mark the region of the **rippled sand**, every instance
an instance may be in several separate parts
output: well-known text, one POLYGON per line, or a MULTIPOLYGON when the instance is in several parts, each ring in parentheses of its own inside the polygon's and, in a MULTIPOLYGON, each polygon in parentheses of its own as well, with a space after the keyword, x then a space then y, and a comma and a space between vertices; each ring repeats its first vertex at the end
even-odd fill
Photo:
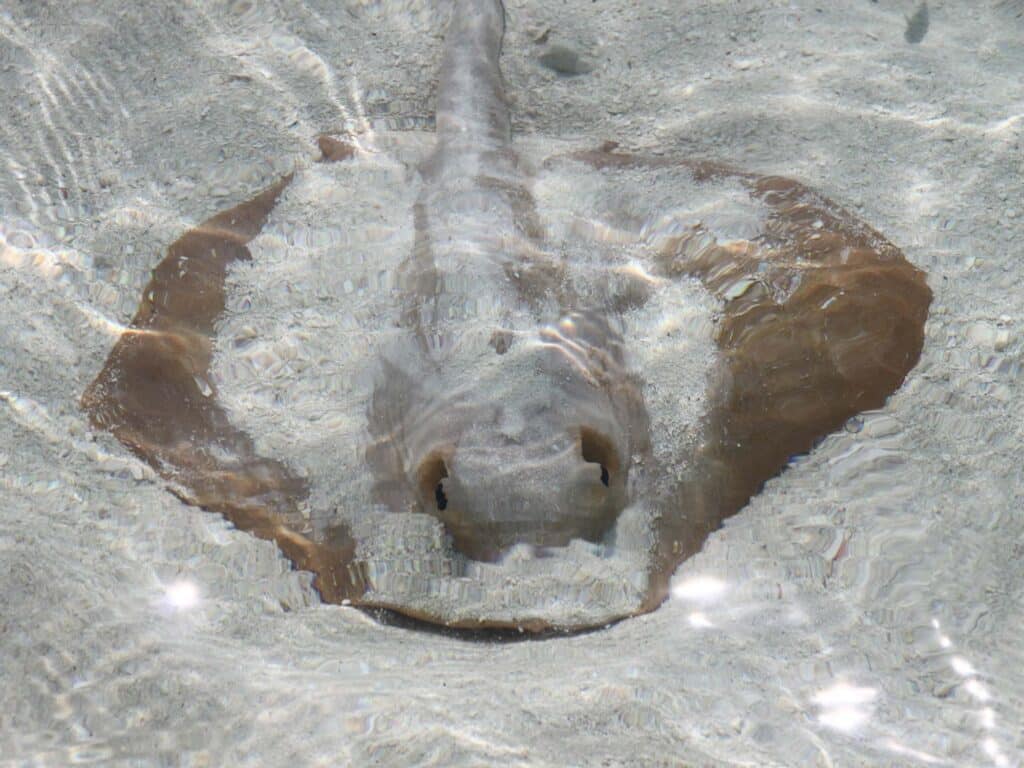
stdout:
POLYGON ((753 171, 788 175, 814 186, 877 228, 926 271, 935 294, 922 361, 883 410, 854 421, 773 482, 676 574, 674 597, 655 613, 597 633, 536 643, 477 644, 376 623, 356 610, 319 605, 306 576, 291 571, 274 546, 234 531, 216 517, 183 505, 110 437, 91 434, 76 402, 135 308, 150 270, 180 232, 312 158, 316 133, 348 127, 429 130, 443 12, 425 2, 306 2, 273 8, 241 1, 193 6, 108 2, 49 8, 42 3, 0 5, 0 161, 0 489, 0 762, 131 764, 630 765, 1015 765, 1021 763, 1024 678, 1019 628, 1024 620, 1021 379, 1024 134, 1024 9, 1015 2, 933 5, 922 42, 904 39, 913 3, 693 2, 527 4, 510 0, 504 71, 515 100, 516 133, 724 160, 753 171), (562 78, 538 62, 553 44, 568 46, 595 64, 590 73, 562 78))

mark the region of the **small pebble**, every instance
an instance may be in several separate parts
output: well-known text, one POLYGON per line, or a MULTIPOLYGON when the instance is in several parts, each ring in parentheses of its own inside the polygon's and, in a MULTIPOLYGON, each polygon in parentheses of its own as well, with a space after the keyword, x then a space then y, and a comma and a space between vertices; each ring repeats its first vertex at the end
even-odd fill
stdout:
POLYGON ((995 341, 995 332, 993 328, 986 323, 979 322, 971 324, 967 329, 966 334, 967 341, 973 346, 989 346, 995 341))
POLYGON ((527 31, 534 43, 541 44, 547 43, 550 33, 550 27, 531 27, 527 31))
POLYGON ((1004 328, 997 328, 988 323, 982 322, 975 322, 968 327, 965 334, 969 344, 975 347, 985 347, 1000 351, 1006 350, 1012 339, 1010 331, 1004 328))

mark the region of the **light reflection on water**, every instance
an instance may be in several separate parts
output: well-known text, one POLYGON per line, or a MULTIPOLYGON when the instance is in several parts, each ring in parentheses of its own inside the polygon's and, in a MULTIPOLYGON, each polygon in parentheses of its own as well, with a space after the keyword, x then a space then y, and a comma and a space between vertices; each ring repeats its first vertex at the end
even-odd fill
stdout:
POLYGON ((727 591, 728 585, 719 579, 709 576, 696 576, 681 582, 673 587, 672 596, 678 599, 702 603, 713 603, 721 599, 727 591))
POLYGON ((167 586, 165 592, 165 600, 167 605, 172 608, 178 610, 186 610, 197 606, 200 600, 200 593, 196 584, 187 580, 179 580, 167 586))
POLYGON ((870 720, 873 710, 872 705, 878 694, 876 688, 860 687, 843 682, 839 682, 815 695, 811 701, 820 708, 818 719, 825 726, 849 733, 855 732, 870 720))
MULTIPOLYGON (((1019 61, 999 52, 1021 29, 980 4, 972 18, 950 19, 934 8, 928 37, 911 53, 903 48, 901 10, 884 4, 789 5, 785 28, 751 2, 738 14, 693 7, 656 14, 508 2, 514 16, 508 68, 526 128, 565 123, 594 135, 737 160, 804 178, 851 203, 929 272, 937 298, 922 366, 882 414, 866 414, 863 428, 829 438, 713 540, 705 554, 680 571, 670 604, 652 616, 587 636, 519 646, 476 645, 379 625, 356 611, 319 606, 305 581, 272 550, 174 502, 119 446, 90 436, 73 404, 133 309, 154 258, 183 226, 207 213, 215 186, 240 199, 299 144, 289 125, 398 125, 429 111, 430 75, 391 64, 392 53, 429 60, 435 39, 389 30, 386 11, 374 15, 372 31, 406 46, 372 42, 358 2, 317 9, 325 25, 301 20, 310 3, 295 5, 290 47, 261 46, 267 27, 255 4, 237 18, 231 7, 143 24, 150 7, 90 5, 98 24, 66 24, 82 38, 68 47, 51 17, 27 23, 8 7, 0 24, 9 107, 0 121, 0 150, 11 177, 0 181, 4 322, 0 331, 0 585, 2 592, 0 758, 42 764, 180 761, 224 765, 258 753, 268 763, 564 764, 567 760, 642 765, 676 757, 697 764, 1020 765, 1022 738, 1019 427, 1021 344, 1019 156, 1024 112, 1019 61), (590 80, 557 80, 532 66, 536 44, 515 30, 533 23, 596 45, 608 65, 590 80), (203 562, 219 565, 226 577, 210 584, 176 576, 203 562), (365 95, 372 90, 412 108, 379 116, 365 95), (753 48, 742 68, 725 64, 724 46, 753 48), (204 611, 204 624, 166 627, 167 611, 184 616, 204 611), (636 72, 616 75, 624 45, 636 72), (124 44, 150 51, 119 64, 124 44), (220 48, 202 36, 205 20, 214 24, 220 48), (96 36, 105 28, 123 33, 123 42, 96 36), (206 67, 222 80, 191 76, 206 67), (665 84, 641 83, 655 71, 665 84)), ((364 130, 366 151, 379 151, 384 138, 364 130)))

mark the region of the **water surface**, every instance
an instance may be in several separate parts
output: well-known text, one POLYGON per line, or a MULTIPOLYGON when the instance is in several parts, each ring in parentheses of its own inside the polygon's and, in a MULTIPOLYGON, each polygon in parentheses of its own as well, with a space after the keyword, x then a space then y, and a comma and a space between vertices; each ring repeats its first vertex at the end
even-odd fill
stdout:
MULTIPOLYGON (((276 549, 174 499, 148 469, 107 436, 91 434, 76 402, 133 312, 150 271, 172 240, 208 215, 243 199, 314 154, 314 135, 335 128, 373 128, 385 163, 388 130, 429 131, 444 9, 420 2, 137 4, 0 5, 0 72, 8 102, 0 120, 0 289, 3 293, 0 351, 0 672, 6 693, 0 713, 0 761, 101 764, 502 764, 1015 765, 1021 763, 1024 692, 1019 634, 1024 602, 1020 399, 1024 148, 1024 22, 1015 3, 930 4, 927 36, 912 45, 903 36, 913 4, 772 2, 713 5, 686 2, 530 4, 511 1, 503 67, 513 95, 516 135, 598 143, 611 138, 638 150, 720 159, 760 173, 786 174, 814 186, 884 233, 927 273, 934 294, 922 361, 883 410, 856 419, 775 480, 675 574, 673 598, 656 613, 591 634, 536 643, 477 644, 378 623, 355 610, 320 605, 306 575, 291 571, 276 549), (570 46, 595 66, 569 77, 539 63, 553 45, 570 46)), ((302 360, 301 349, 273 349, 274 361, 302 360)))

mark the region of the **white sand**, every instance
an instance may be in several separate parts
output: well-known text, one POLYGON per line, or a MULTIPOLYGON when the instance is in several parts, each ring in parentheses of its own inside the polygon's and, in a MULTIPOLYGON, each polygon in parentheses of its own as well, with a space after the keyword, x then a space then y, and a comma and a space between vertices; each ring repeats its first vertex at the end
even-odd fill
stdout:
POLYGON ((1024 677, 1020 628, 1024 622, 1024 538, 1021 394, 1024 257, 1024 8, 1017 0, 931 3, 929 32, 919 46, 904 41, 904 18, 914 4, 888 1, 699 3, 681 0, 509 3, 505 68, 519 133, 725 160, 759 172, 787 174, 815 186, 883 232, 927 272, 935 294, 923 360, 889 404, 779 477, 677 573, 678 594, 656 613, 589 635, 534 643, 483 645, 379 625, 355 610, 319 605, 305 575, 294 573, 273 548, 179 502, 113 439, 90 434, 75 401, 98 370, 168 242, 210 213, 246 198, 282 171, 309 162, 314 134, 373 118, 377 127, 426 127, 443 13, 423 2, 213 2, 196 6, 118 1, 55 5, 8 2, 0 6, 0 307, 0 763, 62 766, 76 761, 108 765, 1018 765, 1024 748, 1024 677), (573 46, 597 64, 587 76, 560 79, 536 63, 547 28, 550 42, 573 46))

